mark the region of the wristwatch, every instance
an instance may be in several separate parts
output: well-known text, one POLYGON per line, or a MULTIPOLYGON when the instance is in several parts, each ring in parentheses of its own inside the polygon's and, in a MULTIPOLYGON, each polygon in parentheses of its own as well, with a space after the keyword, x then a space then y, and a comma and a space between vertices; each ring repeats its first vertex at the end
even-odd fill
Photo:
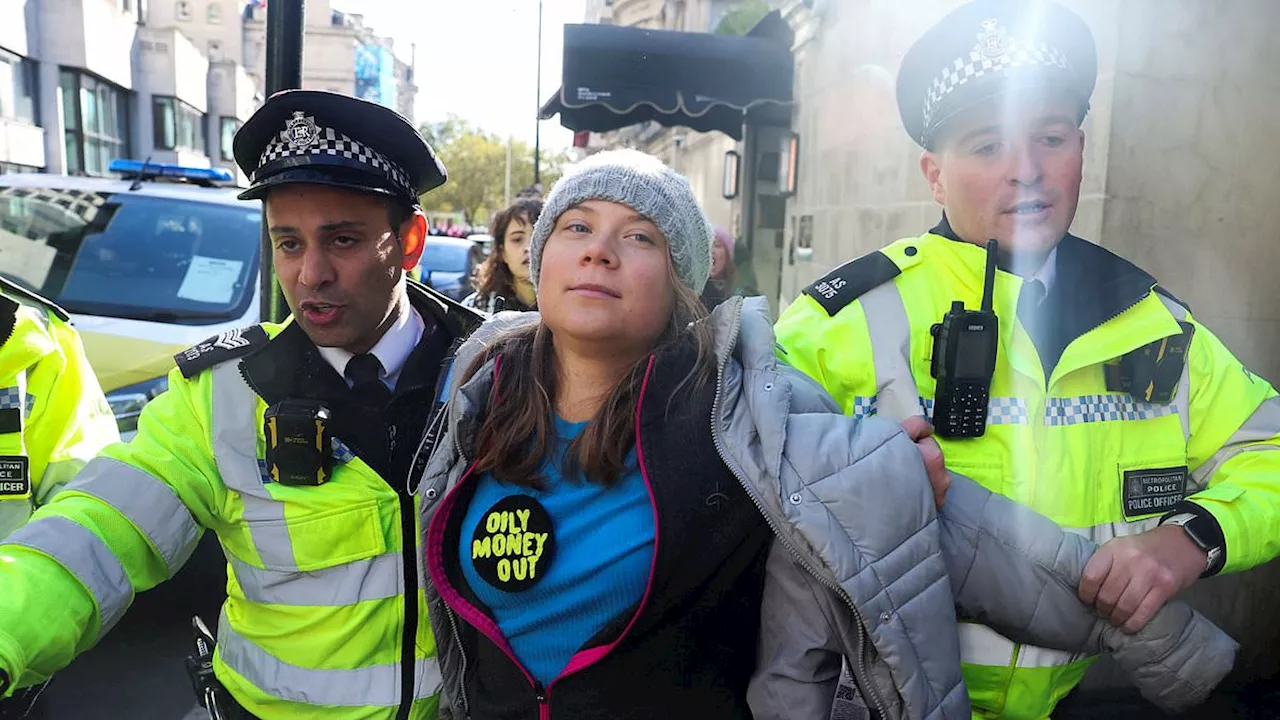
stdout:
POLYGON ((1160 526, 1171 525, 1180 526, 1197 546, 1207 554, 1207 560, 1205 570, 1201 577, 1205 577, 1217 569, 1218 563, 1223 554, 1223 548, 1220 544, 1216 545, 1212 526, 1213 520, 1191 512, 1178 512, 1167 516, 1160 522, 1160 526))

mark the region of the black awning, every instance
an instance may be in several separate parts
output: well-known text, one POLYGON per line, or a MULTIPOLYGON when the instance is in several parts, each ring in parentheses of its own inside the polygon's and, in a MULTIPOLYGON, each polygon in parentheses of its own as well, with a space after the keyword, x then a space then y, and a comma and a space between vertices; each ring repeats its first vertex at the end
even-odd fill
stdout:
POLYGON ((765 38, 662 31, 604 25, 566 25, 564 43, 563 84, 559 92, 541 108, 542 120, 561 115, 561 125, 575 131, 605 132, 651 120, 666 126, 680 126, 703 132, 720 131, 740 141, 747 113, 780 116, 783 124, 789 119, 793 84, 793 59, 787 46, 765 38))

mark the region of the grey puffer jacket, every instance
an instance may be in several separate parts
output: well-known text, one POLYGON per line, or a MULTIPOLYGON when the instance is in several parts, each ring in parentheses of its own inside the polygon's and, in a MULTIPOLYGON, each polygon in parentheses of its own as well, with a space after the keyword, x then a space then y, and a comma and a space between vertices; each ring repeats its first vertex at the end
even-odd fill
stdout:
MULTIPOLYGON (((747 698, 756 719, 820 720, 829 717, 843 662, 847 664, 869 705, 883 718, 970 718, 970 709, 960 670, 956 614, 983 622, 1013 639, 1075 652, 1111 652, 1148 697, 1166 709, 1178 710, 1200 702, 1232 667, 1236 643, 1183 603, 1170 603, 1136 636, 1123 635, 1077 601, 1075 585, 1094 547, 1086 540, 960 476, 955 476, 942 513, 935 513, 932 493, 918 450, 897 424, 876 418, 854 419, 840 414, 826 392, 802 374, 777 361, 768 306, 762 298, 730 298, 712 314, 719 371, 713 421, 715 441, 723 460, 758 506, 776 537, 768 562, 757 665, 747 698)), ((467 472, 458 434, 474 432, 493 377, 488 365, 460 387, 452 388, 439 440, 416 489, 421 499, 421 528, 428 528, 439 501, 467 472)), ((448 698, 462 697, 466 661, 435 609, 443 606, 429 579, 425 583, 448 698)), ((506 332, 538 320, 535 313, 510 313, 492 318, 459 349, 455 367, 464 368, 506 332)))

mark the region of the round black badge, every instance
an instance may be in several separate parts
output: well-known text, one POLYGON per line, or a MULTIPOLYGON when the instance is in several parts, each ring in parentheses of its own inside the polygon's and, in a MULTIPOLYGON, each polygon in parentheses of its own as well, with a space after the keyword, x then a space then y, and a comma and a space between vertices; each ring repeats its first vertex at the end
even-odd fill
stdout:
POLYGON ((477 574, 495 588, 508 592, 519 592, 531 588, 545 575, 555 554, 555 539, 550 516, 544 507, 534 498, 526 495, 511 495, 499 501, 483 514, 473 536, 471 548, 471 559, 477 574))

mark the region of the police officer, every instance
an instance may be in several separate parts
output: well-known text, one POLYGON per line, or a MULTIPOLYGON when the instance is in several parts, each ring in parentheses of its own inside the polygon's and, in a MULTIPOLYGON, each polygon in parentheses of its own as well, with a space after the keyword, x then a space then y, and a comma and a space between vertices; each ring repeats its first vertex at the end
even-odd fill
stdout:
MULTIPOLYGON (((66 313, 54 303, 0 277, 0 538, 4 538, 26 522, 35 508, 43 505, 103 448, 119 440, 116 422, 83 350, 82 344, 66 313)), ((0 718, 31 717, 40 686, 36 686, 0 702, 0 718)))
MULTIPOLYGON (((931 361, 956 364, 941 374, 973 374, 983 347, 970 346, 948 356, 931 331, 958 300, 974 311, 981 305, 987 240, 996 239, 1001 249, 992 294, 999 327, 994 369, 980 380, 991 383, 984 435, 941 438, 948 466, 1102 544, 1081 578, 1080 596, 1115 624, 1134 632, 1164 603, 1203 576, 1248 569, 1280 554, 1276 531, 1280 503, 1280 452, 1280 403, 1271 385, 1242 367, 1221 342, 1149 274, 1109 251, 1069 234, 1079 195, 1085 136, 1080 128, 1096 80, 1096 53, 1091 33, 1081 18, 1057 4, 1019 0, 977 0, 959 8, 925 33, 905 54, 896 93, 906 131, 923 147, 921 170, 944 214, 937 227, 837 268, 805 290, 778 321, 779 356, 825 385, 848 414, 929 415, 940 397, 931 361)), ((1014 643, 979 624, 964 624, 960 634, 965 676, 977 716, 1043 719, 1080 680, 1091 659, 1014 643)))
POLYGON ((234 139, 235 158, 253 182, 242 199, 263 199, 277 278, 292 312, 292 321, 223 333, 177 356, 168 391, 147 405, 132 443, 111 447, 86 467, 68 488, 0 548, 0 686, 37 682, 87 648, 119 619, 135 594, 175 575, 206 528, 216 532, 228 560, 228 598, 219 617, 213 668, 221 713, 226 717, 435 718, 440 675, 419 580, 420 545, 413 499, 407 487, 436 398, 440 369, 452 349, 482 318, 404 277, 420 256, 428 228, 417 197, 445 182, 446 173, 429 146, 404 118, 378 105, 325 91, 286 91, 273 96, 246 122, 234 139))

